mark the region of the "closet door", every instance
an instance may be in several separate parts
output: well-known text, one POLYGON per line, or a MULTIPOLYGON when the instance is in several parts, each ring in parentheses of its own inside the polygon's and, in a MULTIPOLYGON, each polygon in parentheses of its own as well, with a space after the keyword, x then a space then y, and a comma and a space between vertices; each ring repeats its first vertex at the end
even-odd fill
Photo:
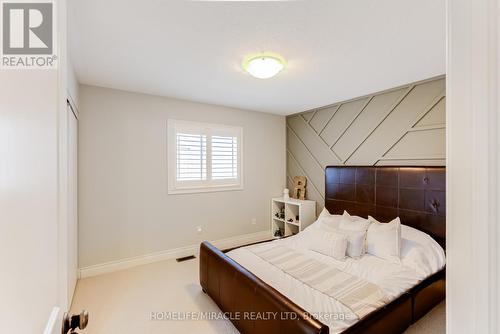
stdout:
POLYGON ((77 189, 78 172, 77 168, 78 148, 78 121, 69 103, 68 104, 68 157, 68 295, 71 301, 74 291, 76 285, 78 268, 78 205, 77 189))

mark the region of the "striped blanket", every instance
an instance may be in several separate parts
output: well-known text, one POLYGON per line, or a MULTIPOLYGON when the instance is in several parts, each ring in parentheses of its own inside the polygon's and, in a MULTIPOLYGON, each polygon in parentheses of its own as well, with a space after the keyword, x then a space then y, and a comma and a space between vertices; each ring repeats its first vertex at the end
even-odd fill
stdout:
POLYGON ((279 246, 260 245, 253 247, 248 247, 250 251, 265 261, 277 267, 287 274, 291 276, 312 288, 321 292, 335 299, 350 309, 360 319, 375 310, 385 305, 383 291, 376 285, 365 280, 347 273, 304 254, 287 247, 279 246))

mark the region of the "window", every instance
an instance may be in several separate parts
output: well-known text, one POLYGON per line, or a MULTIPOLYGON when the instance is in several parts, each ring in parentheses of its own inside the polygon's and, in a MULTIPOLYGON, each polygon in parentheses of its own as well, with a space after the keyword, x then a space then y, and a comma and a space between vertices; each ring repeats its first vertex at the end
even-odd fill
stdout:
POLYGON ((168 120, 168 155, 169 181, 168 194, 230 190, 242 189, 242 128, 238 127, 173 120, 168 120))

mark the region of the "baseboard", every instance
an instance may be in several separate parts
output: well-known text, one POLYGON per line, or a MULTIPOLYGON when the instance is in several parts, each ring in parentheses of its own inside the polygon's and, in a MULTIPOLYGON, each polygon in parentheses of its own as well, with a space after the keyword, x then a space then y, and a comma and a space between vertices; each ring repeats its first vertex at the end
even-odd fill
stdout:
MULTIPOLYGON (((152 253, 140 256, 123 259, 81 268, 79 271, 79 277, 82 278, 90 277, 113 272, 142 265, 186 256, 195 255, 199 252, 199 244, 198 244, 188 246, 152 253)), ((211 241, 213 245, 221 249, 236 247, 247 244, 271 239, 271 232, 268 230, 249 234, 241 235, 223 239, 211 241)))
POLYGON ((43 334, 52 334, 61 333, 61 328, 62 314, 60 314, 60 308, 58 307, 53 307, 45 328, 43 332, 43 334))

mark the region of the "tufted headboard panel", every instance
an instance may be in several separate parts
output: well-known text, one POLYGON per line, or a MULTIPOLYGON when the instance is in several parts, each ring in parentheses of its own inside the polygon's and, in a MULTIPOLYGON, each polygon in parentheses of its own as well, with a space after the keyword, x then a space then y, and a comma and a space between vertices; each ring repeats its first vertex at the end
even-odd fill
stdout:
POLYGON ((325 207, 333 214, 342 214, 345 209, 352 215, 366 217, 370 215, 382 222, 387 222, 399 216, 402 223, 420 230, 432 236, 441 246, 445 248, 446 222, 446 184, 445 167, 427 167, 371 166, 367 167, 355 166, 328 166, 325 171, 325 207))

